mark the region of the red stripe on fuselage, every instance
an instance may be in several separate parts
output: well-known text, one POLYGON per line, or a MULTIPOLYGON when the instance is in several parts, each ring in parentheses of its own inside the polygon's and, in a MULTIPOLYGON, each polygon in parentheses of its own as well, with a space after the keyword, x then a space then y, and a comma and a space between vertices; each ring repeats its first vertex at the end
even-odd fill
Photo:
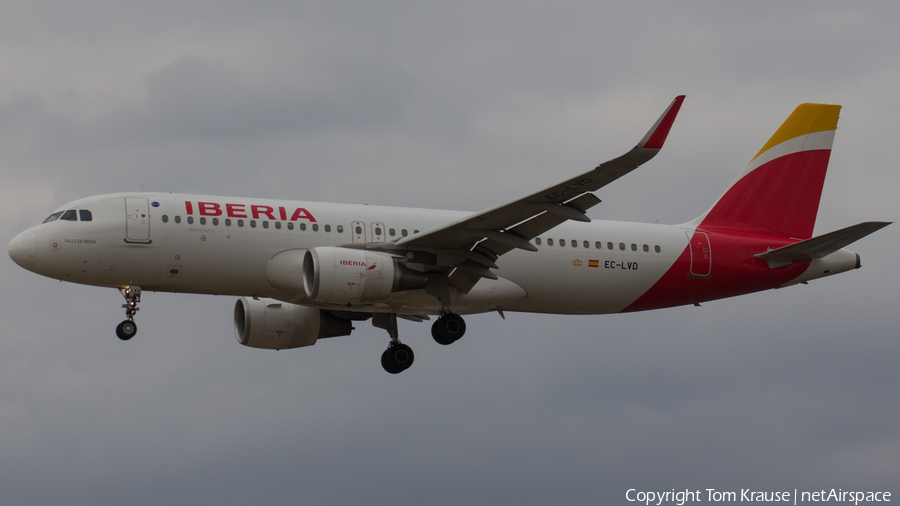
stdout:
MULTIPOLYGON (((765 261, 757 259, 752 255, 795 242, 783 237, 724 230, 701 230, 708 235, 712 260, 711 272, 709 276, 701 278, 691 276, 690 243, 669 270, 646 292, 622 312, 630 312, 691 304, 745 294, 777 287, 799 276, 807 269, 809 261, 795 262, 787 266, 771 269, 765 261)), ((695 233, 691 240, 692 244, 699 239, 695 233)))

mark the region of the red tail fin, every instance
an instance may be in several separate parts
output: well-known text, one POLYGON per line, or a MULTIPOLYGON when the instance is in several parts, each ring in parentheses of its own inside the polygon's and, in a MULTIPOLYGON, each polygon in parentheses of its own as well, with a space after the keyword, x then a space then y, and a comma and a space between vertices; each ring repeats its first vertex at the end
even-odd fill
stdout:
POLYGON ((703 229, 747 229, 766 234, 775 233, 789 238, 808 239, 812 234, 839 114, 840 106, 820 104, 803 104, 798 106, 753 159, 737 179, 708 212, 693 222, 703 229))

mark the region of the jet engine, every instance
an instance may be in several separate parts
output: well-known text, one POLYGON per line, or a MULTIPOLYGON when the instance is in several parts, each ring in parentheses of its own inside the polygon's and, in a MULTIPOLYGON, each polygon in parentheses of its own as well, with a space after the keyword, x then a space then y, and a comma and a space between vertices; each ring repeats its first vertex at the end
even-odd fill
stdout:
POLYGON ((316 301, 331 303, 356 303, 384 299, 394 292, 425 288, 427 281, 425 274, 408 268, 400 264, 398 259, 387 253, 339 247, 319 247, 306 250, 289 250, 280 253, 270 260, 267 269, 267 279, 271 285, 288 293, 301 294, 316 301))
POLYGON ((267 298, 253 299, 242 297, 236 302, 234 314, 235 334, 240 344, 250 347, 268 349, 287 349, 314 345, 319 338, 350 335, 352 328, 352 321, 331 315, 325 311, 315 308, 287 303, 267 298))

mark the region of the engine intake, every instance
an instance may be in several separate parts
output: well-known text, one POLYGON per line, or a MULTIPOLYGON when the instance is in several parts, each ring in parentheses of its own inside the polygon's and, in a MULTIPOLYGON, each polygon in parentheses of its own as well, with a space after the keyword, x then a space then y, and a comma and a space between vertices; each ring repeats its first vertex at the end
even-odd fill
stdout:
POLYGON ((321 309, 287 303, 268 298, 254 299, 243 297, 236 302, 234 313, 235 334, 239 343, 250 347, 268 349, 288 349, 314 345, 319 338, 350 335, 352 328, 352 321, 331 315, 321 309))

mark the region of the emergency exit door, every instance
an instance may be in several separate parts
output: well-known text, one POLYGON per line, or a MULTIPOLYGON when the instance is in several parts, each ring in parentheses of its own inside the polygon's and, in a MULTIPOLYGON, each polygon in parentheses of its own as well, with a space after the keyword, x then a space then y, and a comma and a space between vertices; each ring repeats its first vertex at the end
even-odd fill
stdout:
POLYGON ((385 241, 384 232, 385 234, 384 224, 375 222, 371 224, 372 233, 371 242, 380 243, 385 241))
POLYGON ((356 221, 351 223, 351 231, 353 239, 352 243, 366 244, 366 228, 365 223, 360 221, 356 221))

